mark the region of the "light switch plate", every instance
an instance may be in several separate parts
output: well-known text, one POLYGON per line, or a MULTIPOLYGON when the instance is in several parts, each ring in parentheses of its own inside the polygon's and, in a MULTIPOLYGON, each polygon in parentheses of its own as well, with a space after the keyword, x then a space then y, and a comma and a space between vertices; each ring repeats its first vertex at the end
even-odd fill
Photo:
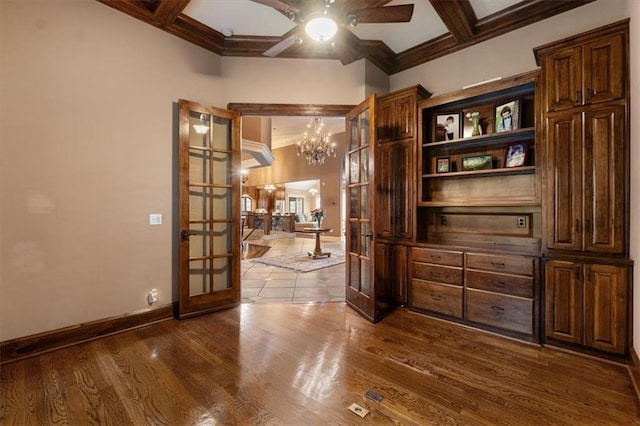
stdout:
POLYGON ((149 225, 161 225, 162 223, 162 214, 149 214, 149 225))

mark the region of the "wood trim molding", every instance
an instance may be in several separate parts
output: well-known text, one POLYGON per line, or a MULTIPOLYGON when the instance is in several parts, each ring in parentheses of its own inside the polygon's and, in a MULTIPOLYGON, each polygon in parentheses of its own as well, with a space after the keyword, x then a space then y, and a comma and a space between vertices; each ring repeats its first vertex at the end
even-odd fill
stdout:
POLYGON ((12 362, 89 341, 167 320, 174 318, 174 305, 171 304, 152 309, 146 309, 128 314, 94 321, 84 324, 80 324, 20 338, 14 339, 0 343, 0 365, 12 362))
POLYGON ((267 116, 271 115, 288 116, 344 116, 353 109, 357 105, 325 105, 303 104, 272 104, 250 103, 229 103, 226 109, 237 111, 244 115, 263 115, 267 116))
POLYGON ((630 357, 631 359, 632 365, 628 367, 629 375, 635 391, 637 399, 640 405, 640 359, 638 355, 632 346, 629 350, 630 357))

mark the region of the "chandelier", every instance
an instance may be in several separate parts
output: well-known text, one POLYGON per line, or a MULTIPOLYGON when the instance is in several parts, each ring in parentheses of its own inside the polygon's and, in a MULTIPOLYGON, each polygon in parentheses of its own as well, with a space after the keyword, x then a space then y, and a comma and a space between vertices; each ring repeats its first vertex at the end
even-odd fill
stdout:
POLYGON ((335 143, 330 141, 331 133, 324 133, 324 124, 321 119, 316 117, 310 121, 307 127, 308 130, 304 132, 302 141, 298 142, 297 147, 297 156, 301 155, 305 156, 309 164, 313 165, 318 164, 324 164, 326 155, 336 157, 335 143))

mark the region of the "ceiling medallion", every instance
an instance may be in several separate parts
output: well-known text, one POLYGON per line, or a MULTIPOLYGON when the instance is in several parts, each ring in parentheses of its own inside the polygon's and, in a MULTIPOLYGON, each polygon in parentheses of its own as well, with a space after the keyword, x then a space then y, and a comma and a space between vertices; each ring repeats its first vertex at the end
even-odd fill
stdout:
POLYGON ((321 118, 316 117, 311 120, 307 127, 308 130, 304 132, 302 141, 298 142, 297 147, 297 156, 304 155, 310 165, 324 164, 326 156, 331 156, 336 157, 335 142, 330 141, 331 133, 324 133, 324 124, 321 118))

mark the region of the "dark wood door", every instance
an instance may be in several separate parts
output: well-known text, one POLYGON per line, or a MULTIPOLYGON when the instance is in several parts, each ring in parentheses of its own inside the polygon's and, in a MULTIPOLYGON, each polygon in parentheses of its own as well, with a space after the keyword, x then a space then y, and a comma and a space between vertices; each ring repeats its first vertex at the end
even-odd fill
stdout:
POLYGON ((582 220, 582 139, 581 114, 577 112, 564 112, 548 116, 546 123, 547 162, 546 169, 547 178, 546 203, 546 217, 547 247, 551 249, 581 250, 583 225, 582 220))
POLYGON ((624 40, 622 34, 617 34, 585 44, 583 48, 583 55, 584 71, 583 75, 584 87, 584 104, 592 104, 614 100, 623 98, 625 94, 625 82, 624 78, 625 62, 624 40))
POLYGON ((548 261, 545 266, 545 333, 547 337, 571 343, 582 344, 583 340, 583 318, 582 314, 583 304, 582 264, 568 261, 548 261))
POLYGON ((545 59, 545 77, 546 99, 545 104, 548 111, 558 111, 575 107, 582 103, 582 56, 580 47, 569 47, 557 51, 545 59))
POLYGON ((624 106, 617 105, 590 109, 585 113, 584 126, 584 187, 583 191, 584 201, 584 250, 592 252, 624 254, 625 247, 624 222, 625 191, 624 128, 624 106))
POLYGON ((394 238, 411 239, 413 235, 413 195, 414 176, 412 172, 414 168, 414 143, 412 139, 400 141, 380 143, 377 148, 377 183, 376 200, 378 235, 383 238, 394 238))
POLYGON ((240 302, 240 122, 238 113, 181 100, 179 104, 179 236, 179 316, 183 318, 224 308, 234 306, 240 302))
POLYGON ((375 275, 375 211, 373 206, 375 183, 374 163, 376 142, 376 126, 375 121, 376 97, 374 93, 346 116, 347 154, 347 198, 346 207, 347 215, 346 238, 346 303, 372 322, 379 320, 379 311, 377 307, 377 299, 375 275))
POLYGON ((625 353, 627 331, 626 327, 627 317, 627 269, 623 267, 593 264, 594 265, 585 265, 584 313, 584 345, 609 352, 621 354, 625 353))

